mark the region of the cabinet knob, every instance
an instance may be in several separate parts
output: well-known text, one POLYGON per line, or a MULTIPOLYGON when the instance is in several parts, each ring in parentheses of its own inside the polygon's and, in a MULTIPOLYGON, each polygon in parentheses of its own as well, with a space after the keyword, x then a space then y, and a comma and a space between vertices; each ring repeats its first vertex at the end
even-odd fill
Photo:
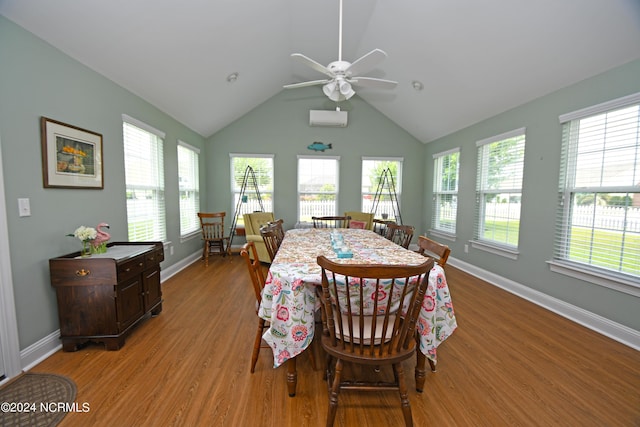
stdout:
POLYGON ((76 276, 78 276, 83 277, 91 274, 90 270, 86 269, 80 269, 75 272, 76 276))

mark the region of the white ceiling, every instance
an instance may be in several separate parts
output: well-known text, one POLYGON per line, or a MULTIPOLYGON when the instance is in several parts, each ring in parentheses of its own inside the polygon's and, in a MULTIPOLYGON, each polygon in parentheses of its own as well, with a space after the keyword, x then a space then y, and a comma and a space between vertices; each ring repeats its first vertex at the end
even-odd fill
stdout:
MULTIPOLYGON (((640 57, 640 0, 344 0, 343 59, 352 61, 377 47, 387 52, 388 58, 367 75, 399 81, 394 91, 360 89, 357 95, 425 143, 571 84, 640 57), (425 88, 419 92, 412 89, 411 81, 420 80, 425 88)), ((293 61, 289 55, 297 51, 325 65, 338 58, 338 0, 0 0, 0 13, 96 71, 133 92, 207 138, 280 91, 284 84, 320 79, 324 76, 293 61), (232 72, 240 73, 237 82, 230 84, 225 78, 232 72)), ((316 96, 324 98, 320 85, 316 96)))

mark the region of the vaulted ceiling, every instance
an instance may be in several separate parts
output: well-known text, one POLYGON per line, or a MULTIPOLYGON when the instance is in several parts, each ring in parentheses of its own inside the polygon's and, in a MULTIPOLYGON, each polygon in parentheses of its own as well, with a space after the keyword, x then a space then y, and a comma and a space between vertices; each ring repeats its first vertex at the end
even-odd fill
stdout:
MULTIPOLYGON (((389 57, 366 75, 398 81, 396 90, 359 89, 357 95, 425 143, 576 82, 628 62, 640 58, 640 0, 344 0, 343 59, 351 62, 375 48, 383 49, 389 57), (422 91, 413 89, 413 80, 423 83, 422 91)), ((324 78, 321 74, 292 60, 290 55, 296 51, 326 65, 338 58, 338 0, 0 0, 0 13, 82 63, 156 106, 206 138, 282 90, 284 84, 324 78), (226 76, 238 72, 237 81, 229 83, 226 76)), ((326 99, 319 85, 316 96, 326 99)), ((327 99, 327 109, 336 107, 327 99)), ((350 108, 347 100, 341 107, 350 108)))

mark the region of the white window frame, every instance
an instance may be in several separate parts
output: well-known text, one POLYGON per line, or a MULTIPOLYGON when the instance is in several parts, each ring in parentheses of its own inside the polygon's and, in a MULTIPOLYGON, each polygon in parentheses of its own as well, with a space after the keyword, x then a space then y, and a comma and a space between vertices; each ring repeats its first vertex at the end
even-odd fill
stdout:
MULTIPOLYGON (((507 219, 509 222, 512 218, 511 205, 511 197, 520 197, 520 205, 518 211, 518 218, 521 217, 522 186, 524 171, 524 161, 526 142, 526 128, 520 128, 475 142, 478 149, 478 160, 476 190, 476 207, 474 239, 470 241, 473 247, 512 259, 517 259, 519 254, 518 247, 519 243, 519 226, 518 228, 517 239, 518 243, 514 245, 507 242, 486 238, 483 234, 487 214, 486 210, 487 205, 483 202, 488 195, 509 195, 507 219), (490 173, 489 168, 489 147, 495 143, 502 143, 509 139, 522 137, 522 150, 521 169, 517 170, 520 175, 519 186, 514 185, 508 188, 502 187, 495 189, 489 188, 490 173)), ((515 184, 514 179, 511 184, 515 184)))
MULTIPOLYGON (((397 175, 392 177, 395 189, 397 202, 399 207, 401 206, 403 162, 405 158, 399 157, 375 157, 363 156, 361 163, 362 172, 361 175, 361 208, 362 212, 371 212, 373 203, 378 187, 374 188, 370 188, 370 191, 365 191, 365 188, 370 187, 369 183, 364 180, 369 178, 369 175, 365 176, 365 162, 389 162, 393 162, 397 163, 397 175)), ((389 209, 382 209, 378 206, 378 211, 382 210, 386 213, 396 212, 393 206, 389 209)), ((388 195, 388 189, 387 192, 382 194, 381 196, 388 195)), ((379 219, 383 217, 379 216, 375 217, 379 219)))
POLYGON ((331 216, 338 215, 339 209, 339 188, 340 178, 339 174, 340 164, 340 156, 313 156, 297 155, 297 185, 298 199, 297 197, 298 213, 297 217, 299 223, 309 223, 312 215, 319 216, 331 216), (302 160, 331 160, 335 161, 335 191, 301 191, 301 178, 300 180, 301 169, 300 164, 302 160), (305 217, 302 217, 302 197, 305 195, 321 195, 323 194, 333 194, 335 197, 334 209, 332 211, 314 212, 309 218, 305 217))
POLYGON ((125 180, 127 208, 128 236, 129 241, 160 241, 165 242, 167 237, 166 226, 165 192, 164 181, 164 143, 165 133, 134 118, 123 114, 123 137, 125 164, 125 180), (149 138, 148 147, 141 146, 141 143, 128 139, 128 131, 139 133, 140 137, 149 138), (137 229, 133 227, 134 222, 139 224, 144 222, 149 224, 137 229), (144 199, 128 196, 136 193, 144 195, 144 199), (147 218, 139 222, 138 218, 147 218))
MULTIPOLYGON (((230 153, 230 183, 231 187, 232 203, 231 211, 236 215, 236 208, 240 205, 236 226, 244 226, 243 214, 253 212, 260 209, 260 204, 257 199, 257 195, 252 178, 249 174, 245 190, 246 201, 239 204, 238 203, 242 188, 242 181, 239 186, 236 183, 234 164, 235 159, 246 159, 249 161, 255 159, 265 159, 269 160, 270 167, 264 171, 253 168, 263 208, 265 212, 274 212, 274 206, 273 202, 274 192, 274 179, 275 169, 274 160, 275 156, 271 154, 239 153, 230 153), (260 179, 261 174, 265 174, 269 177, 270 184, 261 186, 260 179)), ((242 172, 241 180, 244 180, 244 176, 246 172, 246 166, 242 172)))
POLYGON ((460 147, 434 154, 433 157, 433 167, 434 171, 433 184, 433 197, 431 233, 445 237, 453 237, 456 235, 457 223, 457 203, 459 179, 460 161, 460 147), (441 178, 444 174, 444 161, 448 158, 450 163, 453 155, 457 155, 455 170, 455 184, 452 189, 450 185, 445 189, 441 178), (441 199, 445 197, 455 200, 449 208, 449 214, 445 216, 450 219, 452 225, 448 227, 443 225, 440 220, 443 220, 441 199))
MULTIPOLYGON (((572 209, 573 193, 632 193, 640 196, 640 185, 597 185, 581 186, 575 182, 578 139, 577 130, 582 119, 593 119, 603 114, 608 119, 608 113, 614 113, 618 110, 636 106, 640 111, 640 93, 630 95, 573 112, 561 115, 558 119, 563 126, 563 144, 559 187, 558 210, 556 225, 556 235, 554 245, 554 258, 548 261, 551 271, 566 275, 632 295, 640 298, 640 275, 614 270, 587 262, 582 262, 572 258, 569 253, 569 246, 570 224, 573 224, 572 209)), ((637 154, 640 149, 640 133, 636 122, 635 141, 637 154)), ((608 125, 607 131, 602 135, 602 139, 610 137, 608 125)), ((623 234, 628 233, 626 219, 623 234)), ((622 248, 618 248, 621 252, 621 256, 625 253, 622 248)), ((610 149, 602 152, 606 153, 614 151, 610 149)))
POLYGON ((178 139, 177 149, 179 197, 180 219, 180 235, 181 239, 186 239, 200 234, 201 228, 197 214, 200 210, 199 179, 199 163, 200 149, 178 139))

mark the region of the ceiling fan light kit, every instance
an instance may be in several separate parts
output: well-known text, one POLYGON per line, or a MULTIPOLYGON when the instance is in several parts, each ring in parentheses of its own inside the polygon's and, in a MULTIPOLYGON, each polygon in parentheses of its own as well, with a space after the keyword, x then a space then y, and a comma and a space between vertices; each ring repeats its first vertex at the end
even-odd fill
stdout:
POLYGON ((339 0, 339 33, 338 60, 330 63, 327 67, 300 53, 293 53, 291 57, 329 78, 285 85, 283 87, 289 89, 317 85, 323 85, 323 93, 333 101, 338 102, 350 99, 356 93, 352 86, 367 87, 382 89, 392 89, 397 86, 397 82, 383 79, 368 77, 360 77, 359 74, 368 72, 388 56, 381 49, 374 49, 352 63, 342 60, 342 0, 339 0))

